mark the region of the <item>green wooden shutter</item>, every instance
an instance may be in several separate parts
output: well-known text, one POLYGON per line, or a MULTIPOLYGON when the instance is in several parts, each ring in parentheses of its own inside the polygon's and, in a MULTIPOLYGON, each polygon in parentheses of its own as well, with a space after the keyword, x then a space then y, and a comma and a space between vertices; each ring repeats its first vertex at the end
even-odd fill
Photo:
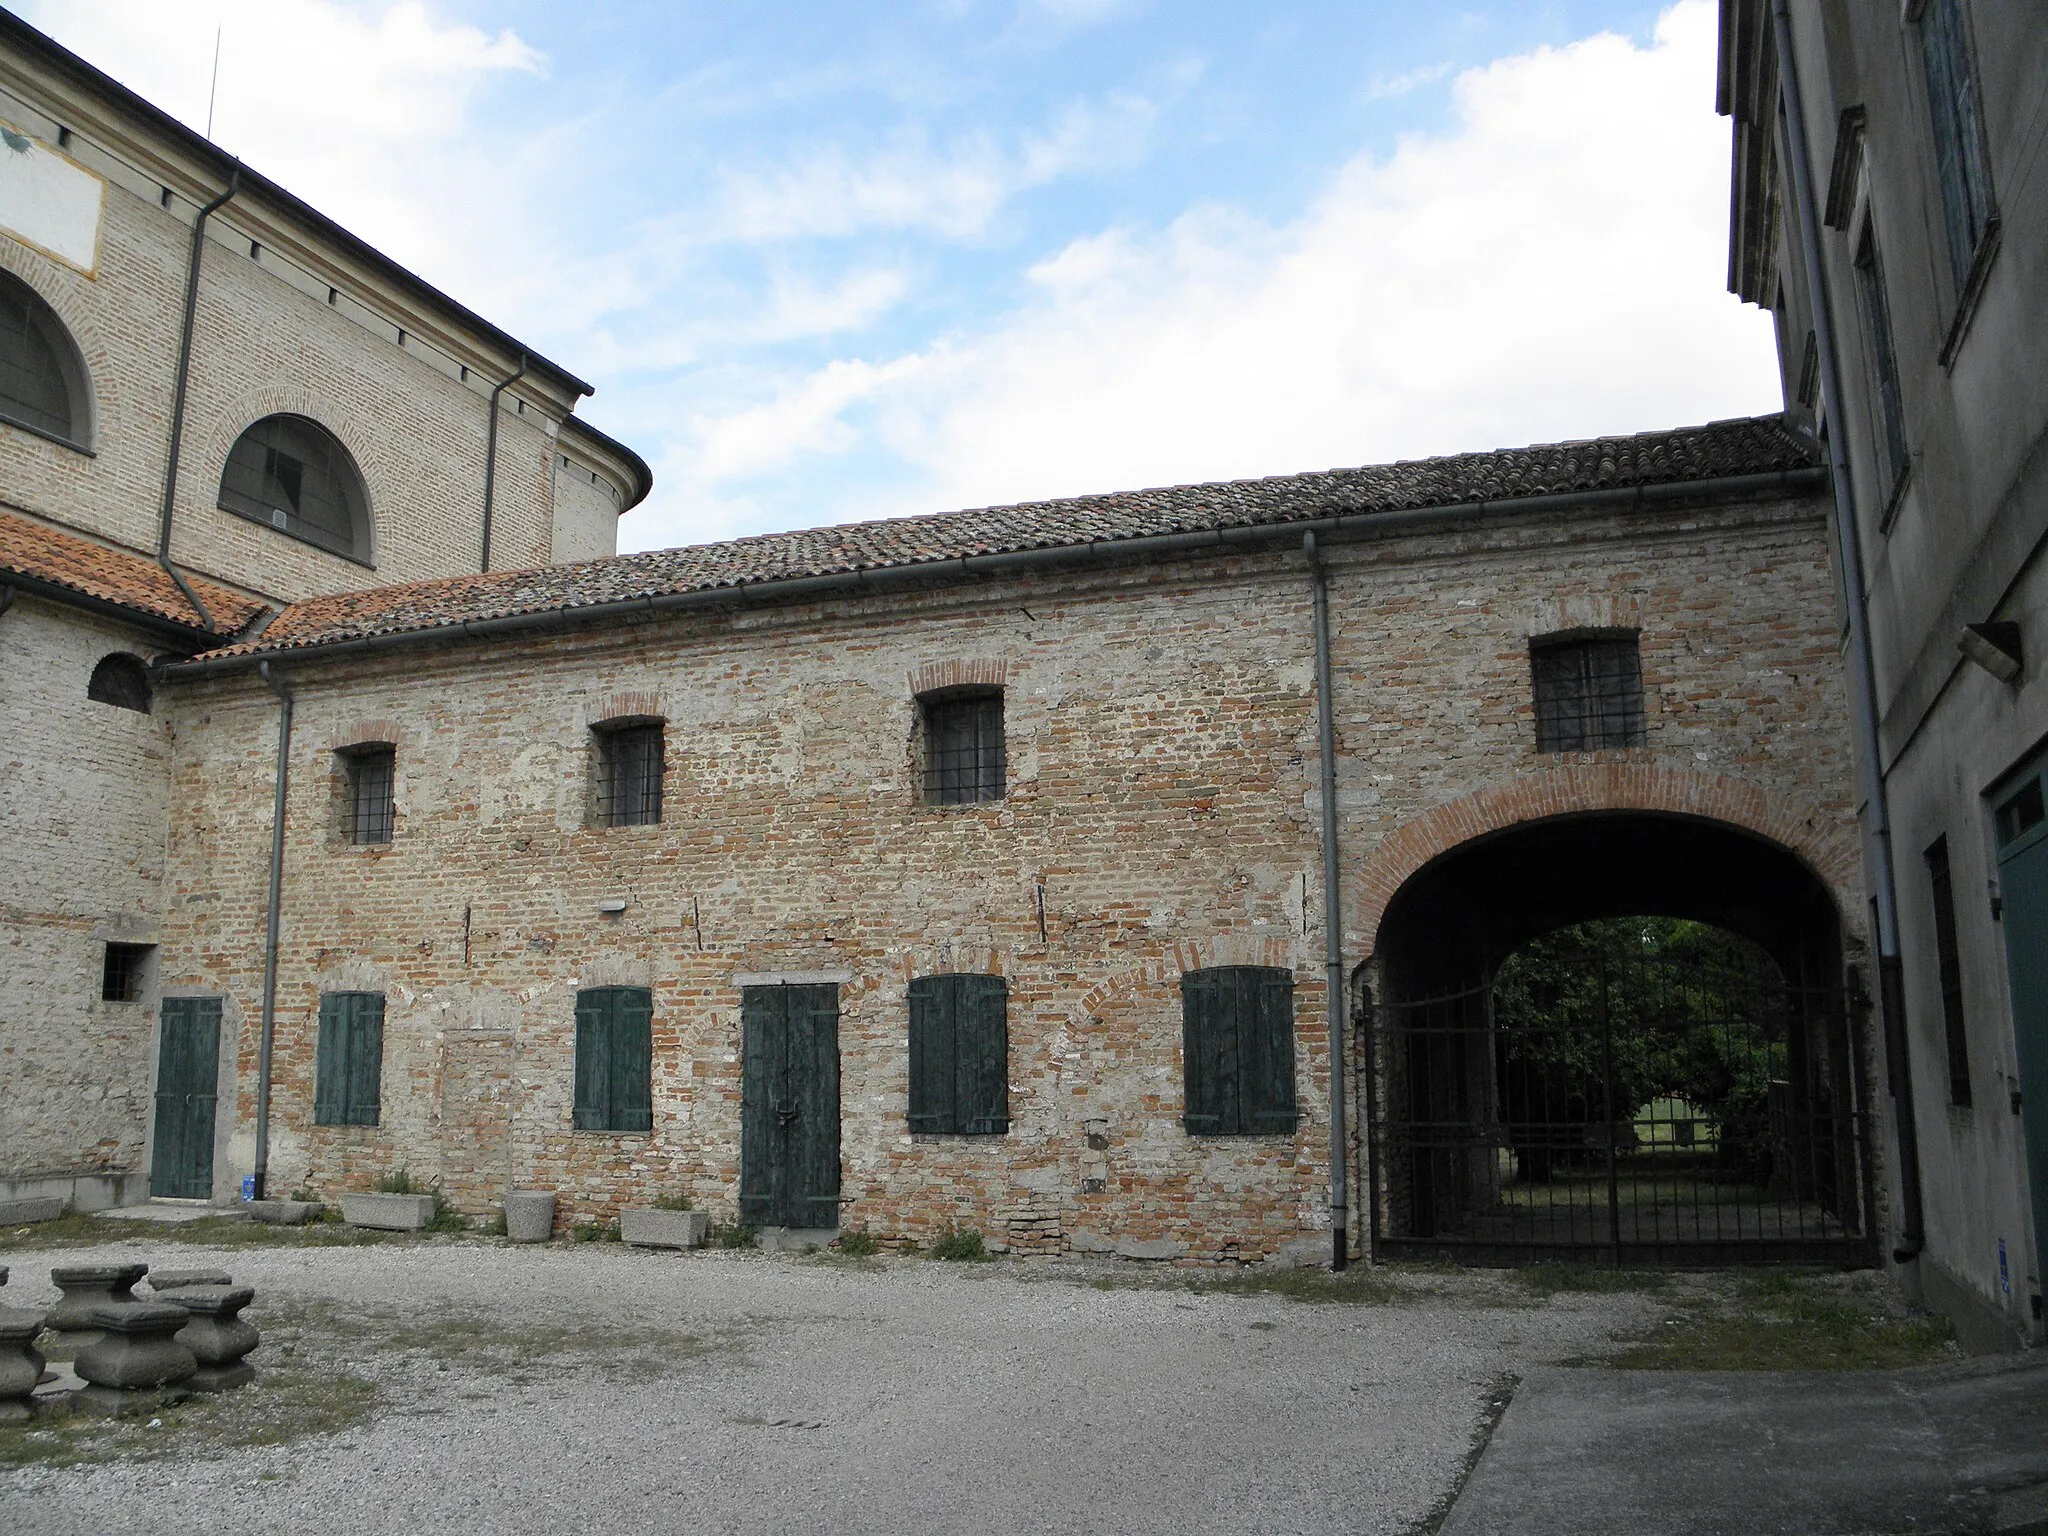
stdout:
POLYGON ((1186 972, 1182 978, 1184 1036, 1184 1127, 1190 1135, 1226 1134, 1236 1130, 1236 1103, 1237 1093, 1234 1031, 1228 1027, 1222 973, 1215 971, 1186 972))
POLYGON ((1292 973, 1284 969, 1245 967, 1239 973, 1240 1058, 1243 1064, 1241 1129, 1252 1134, 1290 1134, 1297 1125, 1292 973))
POLYGON ((786 988, 775 986, 750 986, 742 989, 742 1110, 739 1208, 742 1222, 758 1225, 772 1224, 777 1166, 777 1121, 775 1106, 785 1074, 786 1032, 783 1028, 786 988))
POLYGON ((942 1133, 957 1130, 959 1121, 956 1097, 958 1041, 958 994, 949 975, 913 978, 908 989, 909 1035, 909 1084, 908 1125, 913 1133, 942 1133))
POLYGON ((611 989, 587 989, 577 994, 574 1081, 573 1126, 579 1130, 601 1130, 607 1128, 613 1007, 611 989))
POLYGON ((372 1126, 380 1124, 382 1043, 385 999, 382 993, 356 993, 348 996, 352 1006, 348 1029, 345 1123, 372 1126))
POLYGON ((320 999, 316 1056, 315 1125, 338 1125, 347 1123, 348 1091, 347 1051, 348 1031, 346 1000, 345 995, 329 993, 320 999))
POLYGON ((956 1000, 956 1104, 960 1130, 968 1134, 1006 1134, 1009 1127, 1007 1104, 1008 1089, 1007 984, 1001 976, 963 975, 954 977, 956 1000))
POLYGON ((652 995, 647 988, 615 988, 610 1061, 610 1129, 629 1132, 652 1131, 651 1092, 651 1031, 652 995))

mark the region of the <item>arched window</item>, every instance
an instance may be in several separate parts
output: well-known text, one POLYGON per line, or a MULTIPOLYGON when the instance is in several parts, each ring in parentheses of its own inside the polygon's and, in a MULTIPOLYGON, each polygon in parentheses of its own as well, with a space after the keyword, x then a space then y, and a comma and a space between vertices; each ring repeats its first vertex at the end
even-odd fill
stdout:
POLYGON ((68 332, 46 302, 18 278, 0 271, 0 419, 75 447, 86 447, 89 421, 88 394, 83 363, 68 332))
POLYGON ((230 450, 218 499, 222 508, 363 564, 370 561, 370 530, 367 497, 354 462, 340 442, 320 424, 300 415, 280 414, 264 418, 247 429, 230 450))
POLYGON ((145 714, 151 711, 152 692, 146 663, 137 656, 126 653, 110 653, 96 664, 88 685, 88 699, 145 714))

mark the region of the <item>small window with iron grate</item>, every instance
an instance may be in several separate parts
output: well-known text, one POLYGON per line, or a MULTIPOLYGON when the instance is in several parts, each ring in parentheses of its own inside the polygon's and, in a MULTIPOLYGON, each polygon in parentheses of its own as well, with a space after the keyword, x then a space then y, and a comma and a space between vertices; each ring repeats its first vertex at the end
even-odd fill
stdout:
POLYGON ((1006 773, 1003 696, 1000 689, 961 687, 919 695, 923 751, 923 797, 926 804, 948 805, 998 801, 1004 797, 1006 773))
POLYGON ((656 824, 662 820, 665 747, 665 725, 660 719, 636 718, 605 722, 593 728, 596 738, 596 775, 593 822, 600 826, 626 826, 656 824))
POLYGON ((347 843, 358 845, 389 844, 393 839, 395 819, 395 747, 389 744, 366 744, 349 748, 340 754, 343 773, 342 798, 342 832, 347 843))
POLYGON ((155 945, 111 942, 105 945, 103 961, 102 1000, 129 1003, 144 1000, 149 964, 155 952, 155 945))
POLYGON ((1645 717, 1638 634, 1631 630, 1581 630, 1534 638, 1530 641, 1538 752, 1551 753, 1634 747, 1645 744, 1645 717))

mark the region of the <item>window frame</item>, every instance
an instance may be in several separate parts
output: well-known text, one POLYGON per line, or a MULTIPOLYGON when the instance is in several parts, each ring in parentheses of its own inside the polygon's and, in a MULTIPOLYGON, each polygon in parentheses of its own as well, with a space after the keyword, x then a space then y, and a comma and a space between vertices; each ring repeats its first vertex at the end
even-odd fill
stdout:
POLYGON ((590 728, 595 739, 590 823, 595 826, 608 828, 660 824, 664 817, 666 777, 666 721, 660 716, 633 716, 598 722, 590 728), (644 743, 651 738, 653 744, 651 786, 644 774, 638 787, 640 803, 621 814, 619 780, 622 763, 621 747, 630 741, 644 743))
POLYGON ((395 842, 396 806, 396 745, 389 742, 364 742, 336 750, 341 768, 340 832, 343 841, 351 847, 387 847, 395 842), (368 776, 374 767, 384 768, 381 814, 366 819, 364 812, 366 793, 377 788, 368 776))
POLYGON ((1944 238, 1959 300, 1973 285, 1973 277, 1997 235, 1999 219, 1969 18, 1964 0, 1921 0, 1914 23, 1919 36, 1920 74, 1925 92, 1944 238))
POLYGON ((1881 500, 1887 515, 1898 502, 1910 468, 1911 458, 1903 402, 1903 391, 1881 248, 1877 241, 1873 220, 1866 210, 1854 251, 1852 266, 1855 276, 1856 302, 1864 347, 1867 406, 1872 434, 1881 453, 1886 474, 1881 500))
POLYGON ((918 764, 920 800, 927 806, 953 807, 995 804, 1007 797, 1007 728, 1005 690, 998 686, 972 685, 931 690, 917 695, 919 743, 918 764), (964 747, 942 744, 942 734, 971 711, 974 715, 971 743, 964 747))
POLYGON ((1183 1129, 1191 1136, 1293 1136, 1299 1127, 1294 972, 1283 967, 1241 966, 1204 967, 1181 975, 1182 1021, 1183 1129))
POLYGON ((314 1096, 314 1125, 378 1127, 381 1123, 381 1086, 386 998, 383 992, 336 990, 321 993, 317 1018, 314 1096))
POLYGON ((104 944, 100 998, 103 1002, 136 1003, 145 1002, 149 988, 149 968, 157 950, 156 944, 109 941, 104 944))
POLYGON ((576 994, 574 1052, 572 1068, 572 1128, 579 1132, 644 1135, 652 1134, 653 1000, 651 988, 627 986, 581 988, 576 994))
POLYGON ((1943 1018, 1950 1103, 1964 1109, 1973 1104, 1959 942, 1949 849, 1945 833, 1924 850, 1934 927, 1937 984, 1943 1018))
MULTIPOLYGON (((367 483, 353 454, 332 430, 312 417, 295 412, 273 412, 247 424, 233 441, 222 467, 215 504, 229 514, 355 564, 374 569, 375 559, 374 521, 367 483), (230 481, 240 472, 249 472, 239 458, 246 444, 274 456, 287 450, 256 435, 275 424, 284 424, 275 430, 307 433, 332 480, 351 529, 346 549, 330 532, 298 510, 304 487, 290 509, 266 505, 262 499, 230 481)), ((295 453, 289 455, 301 470, 314 466, 312 460, 295 453)), ((265 471, 254 471, 260 481, 265 471)))
POLYGON ((43 296, 17 275, 0 268, 0 293, 17 300, 25 312, 25 327, 37 337, 49 353, 65 395, 68 412, 68 431, 61 433, 27 419, 19 412, 9 408, 11 402, 0 396, 0 423, 93 458, 94 402, 90 376, 80 350, 68 326, 43 296))
POLYGON ((1008 983, 1001 975, 950 972, 914 977, 906 989, 908 1060, 906 1119, 912 1134, 1003 1136, 1010 1130, 1009 1091, 1008 983))
POLYGON ((1647 746, 1647 692, 1642 675, 1639 629, 1604 627, 1567 630, 1529 637, 1528 648, 1536 752, 1547 754, 1631 749, 1647 746), (1579 691, 1574 701, 1563 698, 1556 686, 1564 671, 1558 661, 1569 654, 1579 691), (1600 694, 1598 684, 1619 679, 1624 693, 1616 726, 1611 699, 1600 694), (1593 670, 1592 663, 1602 655, 1628 657, 1628 667, 1604 674, 1593 670), (1566 735, 1564 728, 1575 721, 1575 734, 1566 735))

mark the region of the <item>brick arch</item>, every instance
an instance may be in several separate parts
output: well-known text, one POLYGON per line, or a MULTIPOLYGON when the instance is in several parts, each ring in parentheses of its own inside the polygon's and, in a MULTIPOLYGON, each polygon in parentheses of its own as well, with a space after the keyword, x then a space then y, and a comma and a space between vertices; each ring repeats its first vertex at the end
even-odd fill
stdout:
POLYGON ((1128 997, 1141 990, 1178 987, 1182 973, 1221 966, 1252 965, 1297 971, 1306 977, 1311 966, 1294 937, 1227 933, 1180 940, 1165 955, 1124 966, 1113 972, 1083 997, 1078 1010, 1084 1016, 1095 1014, 1102 1006, 1128 997))
POLYGON ((1495 784, 1439 806, 1403 824, 1374 847, 1359 882, 1355 929, 1374 951, 1385 910, 1401 887, 1432 860, 1472 840, 1523 824, 1561 816, 1612 811, 1667 813, 1718 822, 1764 838, 1798 857, 1833 894, 1844 913, 1854 910, 1843 894, 1857 888, 1859 850, 1852 812, 1845 806, 1830 810, 1812 801, 1725 776, 1696 773, 1655 763, 1590 762, 1565 764, 1495 784))

